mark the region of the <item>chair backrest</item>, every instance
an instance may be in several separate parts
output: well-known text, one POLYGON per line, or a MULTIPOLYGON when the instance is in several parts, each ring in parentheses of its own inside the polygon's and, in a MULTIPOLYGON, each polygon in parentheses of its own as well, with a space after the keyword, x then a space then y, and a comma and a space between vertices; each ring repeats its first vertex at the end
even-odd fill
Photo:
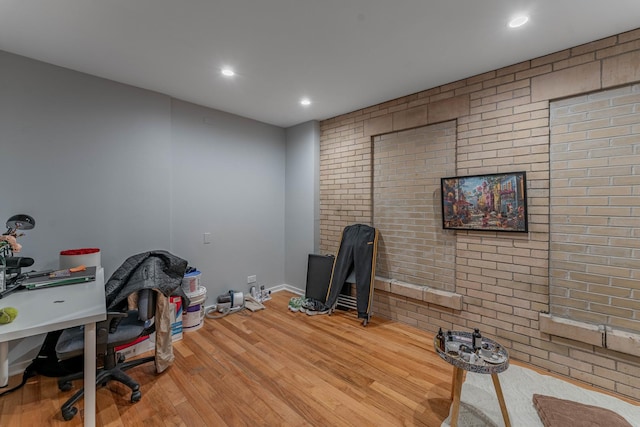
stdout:
POLYGON ((154 317, 155 313, 156 305, 156 291, 152 289, 143 289, 138 292, 138 300, 137 304, 138 310, 138 316, 139 320, 145 321, 150 319, 154 317))

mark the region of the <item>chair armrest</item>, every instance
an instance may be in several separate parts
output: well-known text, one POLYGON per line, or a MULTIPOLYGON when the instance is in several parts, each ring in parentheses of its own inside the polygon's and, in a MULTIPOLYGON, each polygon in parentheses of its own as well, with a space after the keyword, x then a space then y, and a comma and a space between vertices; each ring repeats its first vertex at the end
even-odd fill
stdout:
POLYGON ((109 333, 113 333, 117 329, 118 325, 122 319, 128 316, 128 312, 118 312, 112 311, 107 313, 107 318, 103 321, 96 323, 96 346, 98 355, 106 353, 109 333))
POLYGON ((107 312, 107 319, 104 321, 109 333, 112 333, 116 331, 119 324, 122 319, 128 316, 128 312, 107 312))
POLYGON ((128 317, 128 312, 121 312, 117 311, 119 312, 106 312, 107 318, 105 321, 107 322, 113 319, 119 318, 123 318, 128 317))

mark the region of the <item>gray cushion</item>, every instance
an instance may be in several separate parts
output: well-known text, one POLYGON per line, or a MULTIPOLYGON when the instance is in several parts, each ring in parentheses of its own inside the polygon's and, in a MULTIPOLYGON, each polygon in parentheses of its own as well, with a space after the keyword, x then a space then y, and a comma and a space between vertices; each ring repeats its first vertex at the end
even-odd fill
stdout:
MULTIPOLYGON (((127 317, 123 318, 120 322, 115 332, 108 334, 108 347, 114 347, 126 344, 132 342, 141 335, 145 328, 145 322, 138 319, 138 312, 134 310, 129 312, 127 317)), ((84 354, 84 326, 65 329, 56 343, 56 352, 58 359, 64 360, 84 354)))

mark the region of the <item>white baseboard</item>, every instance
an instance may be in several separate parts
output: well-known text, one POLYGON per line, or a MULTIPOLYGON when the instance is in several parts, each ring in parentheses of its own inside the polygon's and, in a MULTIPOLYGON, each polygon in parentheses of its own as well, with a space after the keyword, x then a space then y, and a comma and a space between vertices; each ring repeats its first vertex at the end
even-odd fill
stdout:
POLYGON ((294 293, 298 295, 304 295, 305 291, 288 284, 281 284, 283 285, 279 285, 269 288, 268 290, 272 293, 283 291, 288 291, 294 293))
MULTIPOLYGON (((285 284, 281 284, 283 285, 278 285, 265 289, 271 293, 274 293, 282 291, 287 291, 293 293, 297 295, 304 295, 305 291, 291 285, 285 284)), ((215 310, 216 304, 212 304, 204 307, 206 313, 210 309, 215 310)))

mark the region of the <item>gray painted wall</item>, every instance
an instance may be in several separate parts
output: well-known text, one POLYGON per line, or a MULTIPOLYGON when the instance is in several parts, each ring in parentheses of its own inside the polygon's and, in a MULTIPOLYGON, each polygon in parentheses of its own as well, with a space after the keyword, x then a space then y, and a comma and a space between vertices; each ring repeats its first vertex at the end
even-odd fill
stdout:
POLYGON ((18 241, 23 245, 22 255, 35 258, 35 269, 56 268, 60 250, 81 247, 100 247, 106 278, 129 255, 152 248, 169 249, 170 245, 170 143, 170 99, 166 96, 116 83, 0 51, 0 192, 0 225, 13 214, 25 213, 34 217, 37 225, 18 241))
POLYGON ((306 284, 306 277, 308 253, 317 253, 319 242, 319 124, 316 120, 295 126, 286 130, 286 139, 287 143, 286 158, 285 248, 285 280, 286 284, 304 291, 306 284))
MULTIPOLYGON (((106 279, 130 255, 152 249, 167 249, 201 269, 211 303, 217 294, 230 289, 248 289, 247 276, 253 274, 268 287, 284 283, 285 133, 283 129, 225 113, 173 100, 167 96, 61 68, 0 51, 0 225, 14 213, 28 213, 36 219, 36 227, 19 240, 24 246, 22 255, 36 258, 35 269, 57 268, 59 250, 81 247, 100 247, 106 279), (202 238, 204 232, 211 232, 212 243, 204 246, 202 238)), ((35 355, 43 337, 10 344, 11 373, 35 355)), ((1 306, 11 304, 8 297, 1 306)))
POLYGON ((285 135, 284 129, 260 123, 244 118, 179 101, 172 101, 172 166, 173 170, 172 233, 172 248, 202 272, 202 282, 207 288, 207 305, 214 304, 216 295, 233 290, 245 292, 249 291, 248 276, 256 275, 257 285, 264 284, 267 288, 284 283, 285 135), (203 233, 210 233, 212 243, 204 244, 203 233))

